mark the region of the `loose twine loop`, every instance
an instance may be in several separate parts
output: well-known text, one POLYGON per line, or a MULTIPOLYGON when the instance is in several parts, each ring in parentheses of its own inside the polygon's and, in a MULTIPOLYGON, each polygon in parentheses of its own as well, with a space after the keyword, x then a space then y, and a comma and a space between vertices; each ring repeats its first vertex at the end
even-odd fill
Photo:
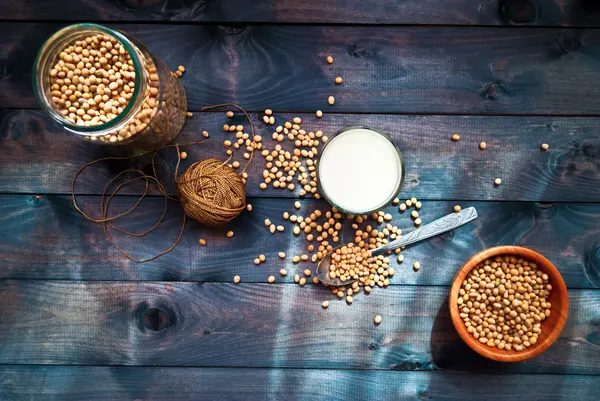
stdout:
MULTIPOLYGON (((252 162, 254 154, 253 146, 248 161, 239 174, 227 165, 233 156, 224 161, 213 158, 195 162, 179 177, 179 170, 181 159, 180 147, 198 145, 216 141, 211 139, 180 144, 167 145, 160 149, 130 156, 100 158, 85 164, 77 171, 72 181, 72 199, 74 207, 88 220, 97 223, 102 223, 106 237, 128 259, 138 262, 151 261, 172 251, 179 244, 185 229, 187 216, 203 224, 214 227, 229 223, 246 208, 245 183, 241 176, 252 162), (127 169, 114 176, 105 186, 102 193, 100 205, 101 218, 94 218, 85 213, 77 202, 75 188, 78 176, 87 168, 101 162, 112 160, 127 160, 142 157, 153 153, 151 161, 152 175, 147 174, 138 169, 127 169), (142 237, 154 231, 162 222, 166 216, 168 200, 180 202, 184 212, 181 229, 176 240, 168 248, 154 256, 144 259, 133 257, 119 245, 109 232, 108 226, 131 237, 142 237), (117 225, 113 222, 133 212, 148 194, 151 182, 155 183, 164 200, 164 206, 160 218, 148 229, 142 232, 131 232, 117 225), (156 157, 161 151, 174 147, 178 153, 174 176, 178 197, 169 196, 165 187, 158 178, 156 167, 156 157), (146 185, 144 190, 132 207, 125 211, 112 216, 107 215, 110 202, 125 186, 143 179, 146 185), (131 178, 121 183, 108 195, 110 186, 120 177, 129 173, 137 174, 137 177, 131 178)), ((234 107, 243 112, 251 127, 252 139, 256 135, 253 121, 245 110, 236 104, 219 104, 205 107, 200 110, 203 111, 224 107, 234 107)))

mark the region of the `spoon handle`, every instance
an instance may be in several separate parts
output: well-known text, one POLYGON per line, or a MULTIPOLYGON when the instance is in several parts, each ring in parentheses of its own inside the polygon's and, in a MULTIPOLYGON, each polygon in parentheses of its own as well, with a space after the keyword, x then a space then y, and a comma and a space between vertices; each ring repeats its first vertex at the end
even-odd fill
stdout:
POLYGON ((477 210, 473 207, 469 207, 457 213, 452 213, 413 231, 392 242, 371 251, 371 255, 376 256, 384 254, 389 251, 432 237, 451 230, 463 225, 477 218, 477 210))

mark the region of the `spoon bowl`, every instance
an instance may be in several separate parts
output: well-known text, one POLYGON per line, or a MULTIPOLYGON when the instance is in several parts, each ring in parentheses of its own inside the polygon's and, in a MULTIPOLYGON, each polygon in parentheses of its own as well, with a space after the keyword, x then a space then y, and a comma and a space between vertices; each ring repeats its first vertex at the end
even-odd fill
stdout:
MULTIPOLYGON (((369 252, 371 257, 382 255, 397 248, 411 244, 440 234, 461 226, 477 218, 477 210, 473 207, 469 207, 457 213, 452 213, 419 228, 405 235, 400 238, 369 252)), ((348 244, 344 244, 335 248, 330 252, 324 256, 317 266, 315 273, 321 282, 330 286, 344 286, 352 283, 358 280, 358 277, 343 281, 339 278, 333 278, 330 276, 331 256, 338 249, 348 244)))
POLYGON ((323 257, 323 258, 318 264, 316 270, 316 274, 321 282, 331 286, 341 287, 353 283, 359 279, 352 279, 344 281, 338 278, 331 278, 329 274, 330 270, 331 262, 331 255, 335 253, 336 250, 348 244, 342 244, 334 249, 323 257))

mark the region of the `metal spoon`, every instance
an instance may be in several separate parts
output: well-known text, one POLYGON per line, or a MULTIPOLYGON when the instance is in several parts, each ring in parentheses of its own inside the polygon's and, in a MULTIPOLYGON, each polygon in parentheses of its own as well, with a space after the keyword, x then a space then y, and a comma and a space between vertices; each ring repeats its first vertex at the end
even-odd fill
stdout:
MULTIPOLYGON (((473 207, 469 207, 457 213, 452 213, 424 226, 417 229, 379 248, 370 251, 371 256, 375 256, 382 255, 389 251, 432 237, 451 230, 463 225, 477 218, 477 210, 473 207)), ((343 281, 338 278, 332 279, 329 275, 329 268, 331 264, 331 254, 344 245, 340 245, 331 252, 326 255, 319 263, 316 270, 317 277, 324 283, 333 286, 342 286, 350 284, 358 280, 354 279, 343 281)))

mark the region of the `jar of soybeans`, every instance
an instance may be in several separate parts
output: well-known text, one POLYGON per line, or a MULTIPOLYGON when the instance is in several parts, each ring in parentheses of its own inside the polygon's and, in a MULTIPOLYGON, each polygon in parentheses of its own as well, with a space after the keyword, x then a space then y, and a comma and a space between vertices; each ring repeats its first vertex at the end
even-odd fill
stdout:
POLYGON ((69 26, 57 32, 44 43, 36 59, 34 69, 34 88, 41 105, 56 123, 68 131, 94 142, 145 150, 157 149, 172 141, 179 133, 184 123, 187 110, 186 94, 182 84, 161 60, 150 53, 146 47, 126 34, 100 25, 86 23, 69 26))

